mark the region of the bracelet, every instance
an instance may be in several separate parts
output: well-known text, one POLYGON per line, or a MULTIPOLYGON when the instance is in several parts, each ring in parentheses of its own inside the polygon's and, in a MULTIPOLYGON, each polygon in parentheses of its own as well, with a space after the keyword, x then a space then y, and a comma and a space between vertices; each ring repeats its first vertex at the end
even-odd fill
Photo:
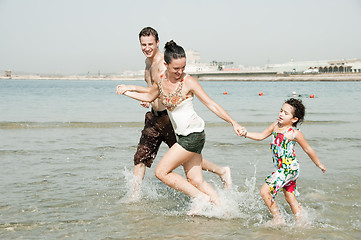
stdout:
POLYGON ((249 132, 246 132, 244 136, 246 139, 247 137, 247 133, 249 132))

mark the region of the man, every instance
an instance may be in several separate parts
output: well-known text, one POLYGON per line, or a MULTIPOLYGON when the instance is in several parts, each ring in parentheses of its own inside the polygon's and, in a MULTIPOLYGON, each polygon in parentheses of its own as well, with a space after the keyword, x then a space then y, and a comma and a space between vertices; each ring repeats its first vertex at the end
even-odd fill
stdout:
MULTIPOLYGON (((145 124, 134 158, 134 184, 131 195, 134 198, 139 196, 141 183, 145 175, 146 167, 150 168, 162 142, 165 142, 170 148, 177 140, 165 107, 157 98, 155 101, 151 103, 151 111, 146 113, 145 118, 145 124)), ((142 29, 139 34, 139 38, 142 51, 146 57, 145 64, 145 80, 149 88, 154 84, 154 80, 158 80, 161 74, 165 69, 163 54, 159 49, 159 40, 157 31, 151 27, 147 27, 142 29)), ((221 167, 204 159, 202 161, 202 170, 210 171, 220 176, 224 185, 225 189, 229 189, 232 183, 230 171, 230 167, 221 167)), ((141 88, 137 87, 137 91, 147 91, 147 88, 141 88)), ((142 106, 149 107, 149 103, 141 103, 142 106)))

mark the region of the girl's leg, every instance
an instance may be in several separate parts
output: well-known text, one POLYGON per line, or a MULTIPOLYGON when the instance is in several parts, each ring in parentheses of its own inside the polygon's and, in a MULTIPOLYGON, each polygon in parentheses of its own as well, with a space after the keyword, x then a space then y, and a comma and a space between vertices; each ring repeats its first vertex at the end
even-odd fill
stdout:
MULTIPOLYGON (((171 147, 158 164, 155 169, 155 173, 156 177, 169 186, 190 196, 194 198, 202 198, 210 202, 210 196, 207 195, 199 190, 189 182, 183 177, 172 171, 181 165, 182 165, 194 157, 197 154, 185 150, 177 143, 171 147)), ((199 169, 201 169, 200 164, 201 164, 199 161, 199 169)))
POLYGON ((285 198, 289 205, 290 205, 291 209, 294 214, 296 220, 300 220, 301 208, 294 194, 290 192, 288 192, 284 190, 284 192, 285 198))
POLYGON ((284 223, 284 220, 280 213, 279 209, 276 202, 274 201, 272 201, 272 197, 270 193, 270 189, 267 183, 263 183, 265 184, 261 187, 260 193, 266 205, 271 213, 273 217, 272 222, 275 224, 280 224, 284 223))
POLYGON ((229 190, 231 187, 232 186, 231 171, 229 167, 222 167, 215 164, 203 158, 202 162, 202 166, 201 164, 203 170, 210 171, 216 174, 221 178, 224 185, 225 190, 229 190))
POLYGON ((183 164, 184 170, 186 174, 187 178, 191 184, 204 193, 211 197, 211 201, 218 205, 219 204, 219 200, 217 192, 212 188, 212 186, 205 181, 202 175, 202 169, 201 165, 202 161, 202 157, 201 154, 195 154, 193 158, 183 164))

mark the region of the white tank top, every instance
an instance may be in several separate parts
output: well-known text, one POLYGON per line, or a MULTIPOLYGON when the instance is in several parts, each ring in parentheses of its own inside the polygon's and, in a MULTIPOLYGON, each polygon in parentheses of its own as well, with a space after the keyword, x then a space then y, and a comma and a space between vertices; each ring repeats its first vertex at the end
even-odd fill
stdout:
POLYGON ((205 124, 203 119, 202 118, 198 116, 193 107, 193 97, 191 97, 184 100, 179 104, 171 111, 168 110, 168 114, 172 123, 174 129, 176 134, 186 136, 194 132, 202 132, 204 129, 205 124))

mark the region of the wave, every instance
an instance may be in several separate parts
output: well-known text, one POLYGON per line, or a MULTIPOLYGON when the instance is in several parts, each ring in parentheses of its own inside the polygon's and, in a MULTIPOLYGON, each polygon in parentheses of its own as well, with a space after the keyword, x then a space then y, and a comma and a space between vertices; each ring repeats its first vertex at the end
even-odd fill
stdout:
MULTIPOLYGON (((143 121, 138 122, 0 122, 0 129, 29 129, 52 128, 123 128, 121 127, 130 128, 134 127, 139 128, 145 126, 143 121)), ((306 121, 302 124, 311 125, 330 125, 348 123, 343 121, 306 121)), ((240 124, 246 127, 255 126, 265 127, 269 126, 272 122, 240 122, 240 124)), ((223 127, 227 127, 230 125, 225 122, 206 122, 206 127, 210 128, 223 127)))

